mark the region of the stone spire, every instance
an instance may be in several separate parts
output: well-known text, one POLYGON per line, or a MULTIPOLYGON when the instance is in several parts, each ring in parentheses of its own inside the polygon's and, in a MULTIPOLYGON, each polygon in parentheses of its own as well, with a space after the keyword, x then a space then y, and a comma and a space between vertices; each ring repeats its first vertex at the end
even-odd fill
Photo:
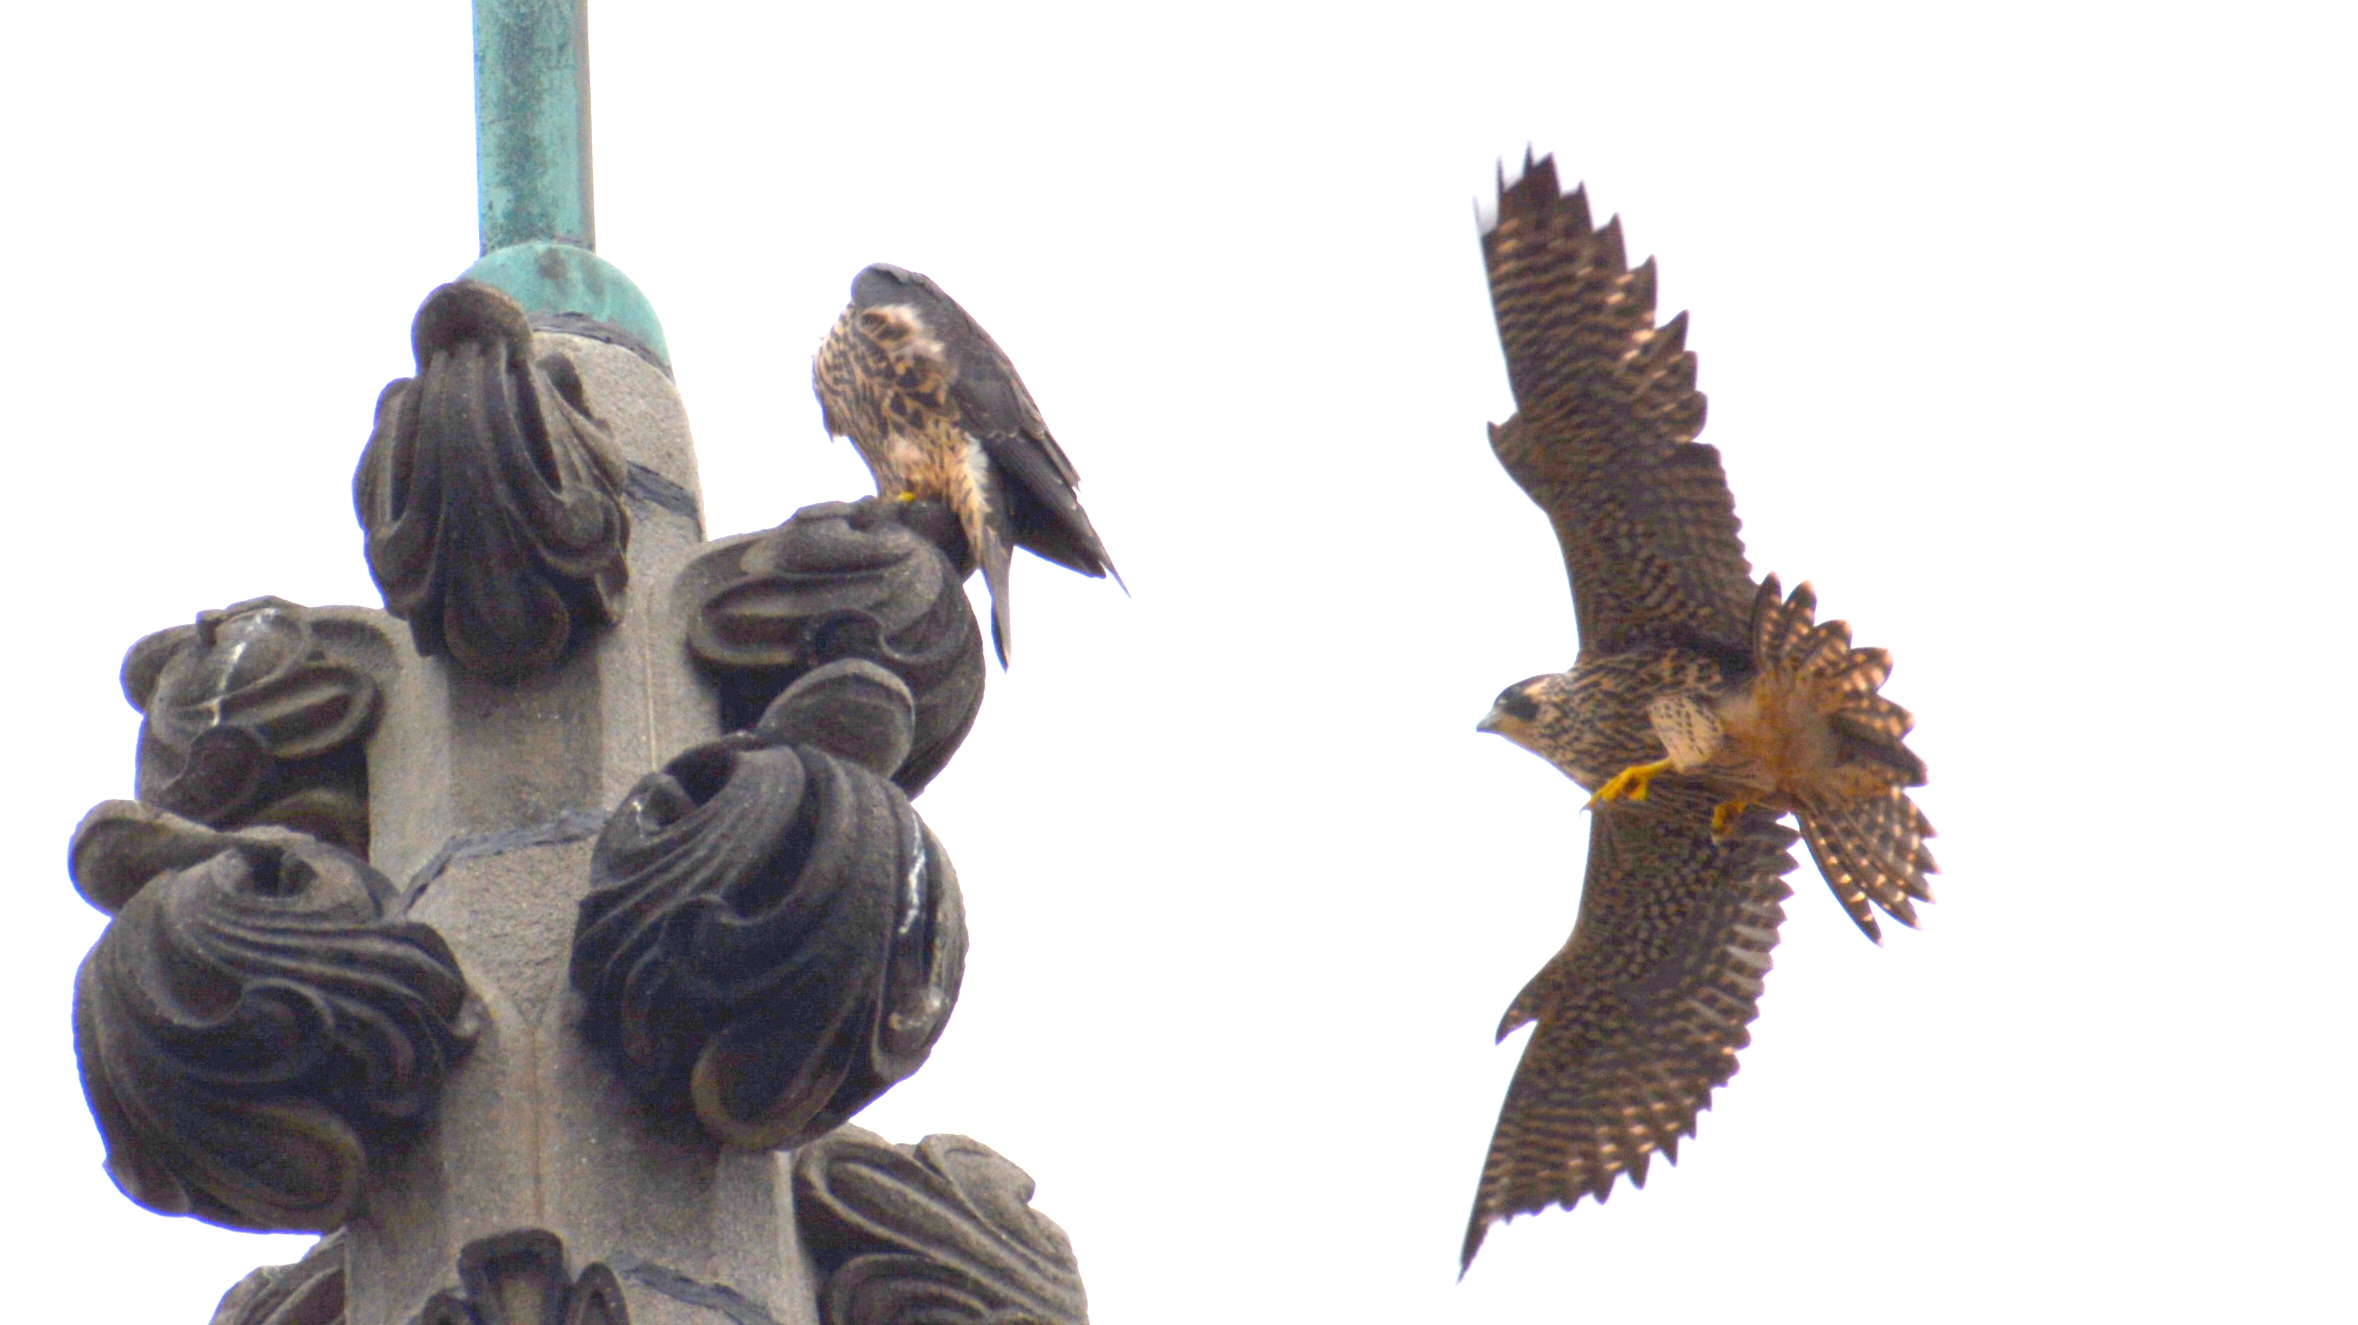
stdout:
MULTIPOLYGON (((1029 1178, 983 1145, 955 1136, 897 1148, 845 1122, 924 1063, 955 1007, 966 949, 963 907, 949 856, 911 804, 971 727, 984 690, 980 633, 933 508, 874 500, 809 506, 768 532, 705 542, 694 453, 651 309, 636 323, 565 303, 563 279, 536 288, 548 307, 471 278, 432 291, 412 325, 416 373, 386 387, 354 480, 355 504, 385 611, 251 599, 140 639, 123 665, 125 695, 143 715, 134 800, 102 802, 73 835, 73 883, 112 920, 78 976, 75 1024, 83 1080, 117 1186, 145 1207, 236 1228, 325 1234, 304 1262, 256 1271, 224 1298, 216 1325, 721 1325, 852 1325, 903 1319, 1082 1322, 1085 1298, 1063 1233, 1029 1207, 1029 1178)), ((587 145, 583 80, 581 233, 509 243, 586 254, 587 145)))

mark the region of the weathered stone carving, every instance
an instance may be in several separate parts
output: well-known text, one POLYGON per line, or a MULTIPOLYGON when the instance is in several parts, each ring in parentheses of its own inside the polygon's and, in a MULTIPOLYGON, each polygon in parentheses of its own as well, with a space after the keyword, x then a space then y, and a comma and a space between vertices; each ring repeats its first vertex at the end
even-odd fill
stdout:
POLYGON ((437 1292, 427 1303, 417 1325, 628 1325, 631 1319, 620 1284, 605 1263, 592 1263, 576 1278, 568 1272, 562 1240, 546 1230, 526 1228, 471 1241, 461 1249, 458 1265, 459 1289, 437 1292))
POLYGON ((796 1205, 804 1244, 827 1276, 821 1295, 823 1325, 1086 1325, 1086 1298, 1069 1239, 1055 1223, 1029 1206, 1035 1188, 1028 1174, 986 1146, 960 1135, 930 1135, 913 1147, 894 1146, 859 1128, 845 1127, 806 1147, 795 1158, 796 1205))
POLYGON ((442 655, 481 675, 510 678, 552 667, 587 631, 618 619, 628 572, 624 557, 631 529, 623 501, 626 466, 604 423, 590 412, 573 360, 554 350, 536 350, 532 329, 520 305, 489 286, 462 281, 435 289, 419 310, 412 331, 418 376, 390 383, 378 401, 375 427, 356 474, 354 492, 370 569, 392 614, 409 622, 419 654, 442 655))
POLYGON ((693 748, 638 784, 619 806, 594 850, 591 893, 580 904, 570 976, 586 996, 584 1033, 610 1053, 642 1097, 665 1109, 687 1100, 712 1136, 751 1149, 795 1146, 835 1127, 920 1066, 945 1027, 961 981, 966 935, 955 873, 940 845, 885 773, 906 763, 919 707, 896 675, 866 660, 846 659, 808 673, 775 700, 754 728, 693 748))
POLYGON ((345 1325, 346 1256, 341 1232, 323 1238, 296 1263, 261 1267, 249 1273, 224 1295, 211 1318, 210 1325, 345 1325))
POLYGON ((963 590, 965 548, 954 519, 938 506, 869 500, 807 506, 773 531, 719 541, 681 573, 676 590, 698 604, 689 631, 689 649, 720 685, 723 728, 747 728, 778 693, 810 670, 840 659, 863 658, 898 675, 917 700, 911 751, 892 779, 914 797, 947 762, 972 726, 983 696, 985 672, 980 629, 963 590))
POLYGON ((85 1092, 106 1146, 106 1169, 126 1195, 148 1209, 251 1231, 325 1231, 343 1223, 357 1199, 370 1151, 396 1144, 432 1111, 447 1069, 473 1038, 464 982, 451 951, 432 929, 402 919, 394 886, 359 858, 307 836, 271 826, 221 833, 149 806, 116 800, 99 805, 77 828, 69 859, 76 887, 114 918, 78 974, 73 1025, 85 1092))
POLYGON ((354 609, 318 610, 267 596, 200 614, 194 623, 146 635, 128 651, 120 676, 127 700, 142 713, 135 786, 138 799, 217 829, 272 823, 302 831, 365 856, 368 846, 367 777, 362 742, 378 721, 381 704, 377 672, 389 664, 390 641, 354 609))
MULTIPOLYGON (((765 1305, 726 1285, 705 1282, 629 1252, 616 1252, 575 1276, 568 1274, 562 1240, 547 1230, 512 1230, 463 1246, 458 1263, 459 1289, 439 1291, 419 1314, 413 1325, 629 1325, 629 1298, 663 1299, 695 1309, 695 1319, 735 1325, 781 1325, 765 1305)), ((347 1255, 342 1232, 326 1235, 297 1263, 256 1268, 224 1294, 209 1325, 345 1325, 347 1255)), ((674 1320, 678 1308, 655 1313, 674 1320)))

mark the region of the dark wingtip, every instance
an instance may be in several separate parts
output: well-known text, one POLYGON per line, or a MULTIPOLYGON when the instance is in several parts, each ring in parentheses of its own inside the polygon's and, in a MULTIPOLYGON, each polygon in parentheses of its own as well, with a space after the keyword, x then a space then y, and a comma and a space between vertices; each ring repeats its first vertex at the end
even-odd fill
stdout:
POLYGON ((1485 1239, 1489 1220, 1477 1212, 1470 1221, 1467 1233, 1461 1251, 1461 1262, 1458 1281, 1462 1282, 1485 1239))
POLYGON ((1620 217, 1617 213, 1610 217, 1604 226, 1596 228, 1594 232, 1601 250, 1601 258, 1608 269, 1627 270, 1626 245, 1620 217))
POLYGON ((1538 154, 1533 146, 1527 144, 1523 166, 1516 186, 1535 189, 1543 199, 1552 202, 1560 192, 1556 179, 1555 163, 1552 154, 1538 154))
POLYGON ((1503 160, 1498 171, 1498 190, 1502 199, 1509 194, 1532 193, 1543 205, 1552 204, 1559 195, 1553 154, 1539 154, 1528 144, 1521 166, 1511 179, 1507 176, 1503 160))
MULTIPOLYGON (((1497 174, 1498 183, 1494 210, 1477 202, 1477 222, 1486 241, 1510 212, 1550 230, 1582 236, 1594 231, 1584 182, 1563 191, 1553 154, 1539 154, 1527 147, 1521 171, 1510 179, 1501 160, 1497 174)), ((1609 242, 1617 242, 1617 230, 1609 242)))
POLYGON ((1496 172, 1496 191, 1491 201, 1476 200, 1477 231, 1485 238, 1495 232, 1510 207, 1510 200, 1518 207, 1536 208, 1544 215, 1545 210, 1555 205, 1558 192, 1552 154, 1541 156, 1528 144, 1521 167, 1513 177, 1509 178, 1504 157, 1498 162, 1496 172))

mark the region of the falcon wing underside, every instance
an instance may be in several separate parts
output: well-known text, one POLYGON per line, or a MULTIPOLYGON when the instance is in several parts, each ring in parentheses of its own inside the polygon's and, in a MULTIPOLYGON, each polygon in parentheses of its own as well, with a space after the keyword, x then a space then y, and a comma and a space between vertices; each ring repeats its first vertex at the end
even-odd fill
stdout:
POLYGON ((1705 398, 1696 388, 1696 357, 1684 348, 1685 314, 1656 328, 1653 263, 1628 269, 1617 217, 1599 230, 1590 223, 1584 191, 1560 196, 1552 158, 1528 161, 1520 181, 1500 189, 1498 218, 1482 236, 1491 294, 1518 413, 1491 431, 1494 450, 1511 476, 1551 519, 1568 567, 1584 652, 1611 653, 1643 643, 1682 642, 1748 657, 1746 630, 1755 591, 1717 449, 1694 441, 1705 421, 1705 398))
POLYGON ((1570 940, 1514 1000, 1500 1028, 1500 1038, 1529 1021, 1537 1021, 1499 1115, 1462 1251, 1468 1266, 1492 1222, 1591 1196, 1602 1202, 1623 1172, 1641 1187, 1654 1151, 1674 1159, 1679 1138, 1694 1135, 1697 1115, 1737 1068, 1781 923, 1794 834, 1762 807, 1744 812, 1730 841, 1714 844, 1710 831, 1712 796, 1665 778, 1644 802, 1622 801, 1599 807, 1592 820, 1589 859, 1579 916, 1570 940))

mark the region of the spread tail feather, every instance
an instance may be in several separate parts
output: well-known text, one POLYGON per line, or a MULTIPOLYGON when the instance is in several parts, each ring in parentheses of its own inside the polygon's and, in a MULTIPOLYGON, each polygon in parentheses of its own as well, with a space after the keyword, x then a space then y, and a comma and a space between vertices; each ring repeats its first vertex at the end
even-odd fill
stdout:
POLYGON ((1895 786, 1876 799, 1805 805, 1797 815, 1810 852, 1832 891, 1852 919, 1872 941, 1881 939, 1874 913, 1876 907, 1910 928, 1916 925, 1915 901, 1932 901, 1927 875, 1938 871, 1925 840, 1934 835, 1934 829, 1903 788, 1895 786))
POLYGON ((1914 902, 1932 900, 1927 877, 1938 869, 1925 842, 1935 831, 1904 790, 1926 782, 1926 765, 1904 742, 1914 723, 1908 711, 1877 693, 1892 669, 1885 650, 1853 647, 1846 622, 1815 623, 1815 594, 1806 582, 1784 597, 1774 575, 1765 577, 1754 607, 1752 625, 1753 660, 1761 676, 1777 688, 1802 690, 1815 696, 1833 740, 1835 761, 1799 795, 1798 819, 1809 850, 1839 902, 1866 935, 1880 941, 1874 911, 1878 908, 1905 925, 1916 924, 1914 902))

